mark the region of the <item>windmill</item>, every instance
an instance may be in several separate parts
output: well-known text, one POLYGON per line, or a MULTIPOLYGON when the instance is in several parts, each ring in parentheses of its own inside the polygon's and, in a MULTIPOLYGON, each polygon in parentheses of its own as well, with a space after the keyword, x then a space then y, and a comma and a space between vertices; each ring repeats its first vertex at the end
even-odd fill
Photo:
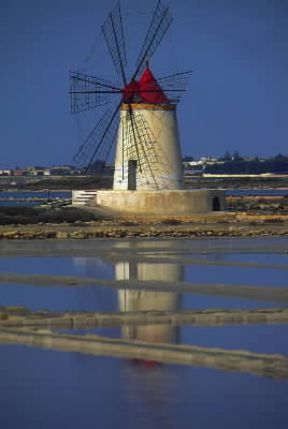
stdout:
POLYGON ((109 105, 75 155, 74 160, 82 166, 87 174, 96 160, 107 160, 116 140, 115 168, 113 190, 161 190, 168 189, 173 190, 182 189, 182 176, 181 155, 176 114, 176 106, 186 88, 191 72, 176 73, 156 79, 151 70, 149 63, 170 26, 172 19, 168 8, 158 1, 136 63, 135 69, 130 79, 126 78, 127 59, 121 11, 119 2, 108 16, 102 27, 102 32, 117 73, 122 81, 122 87, 115 85, 110 81, 80 72, 70 72, 71 113, 76 113, 109 105), (117 106, 113 108, 113 100, 117 100, 117 106))

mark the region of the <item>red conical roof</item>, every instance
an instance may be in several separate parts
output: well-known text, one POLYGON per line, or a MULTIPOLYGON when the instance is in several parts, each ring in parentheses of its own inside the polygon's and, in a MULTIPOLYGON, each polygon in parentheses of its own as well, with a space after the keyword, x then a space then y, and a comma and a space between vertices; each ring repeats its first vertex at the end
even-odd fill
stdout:
POLYGON ((140 102, 142 101, 140 98, 140 89, 139 82, 137 81, 131 81, 130 83, 126 85, 122 91, 123 93, 123 98, 124 102, 135 102, 136 100, 140 102))
POLYGON ((126 102, 158 104, 168 104, 169 100, 155 78, 148 66, 147 66, 142 75, 139 81, 132 81, 127 85, 126 85, 122 91, 123 95, 123 101, 126 102))
POLYGON ((169 99, 166 96, 164 92, 161 88, 149 67, 147 66, 144 71, 139 81, 139 94, 143 102, 155 104, 162 104, 169 103, 169 99))

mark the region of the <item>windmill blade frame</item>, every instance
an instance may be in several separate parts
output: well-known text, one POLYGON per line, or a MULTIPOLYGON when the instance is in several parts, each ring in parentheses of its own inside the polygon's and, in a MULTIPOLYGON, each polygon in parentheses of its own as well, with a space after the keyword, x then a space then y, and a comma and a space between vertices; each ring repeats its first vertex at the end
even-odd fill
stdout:
POLYGON ((162 5, 161 0, 159 0, 155 10, 145 38, 143 44, 136 62, 136 69, 133 75, 132 80, 136 79, 138 75, 142 73, 146 65, 150 60, 153 55, 161 42, 165 34, 169 28, 173 20, 169 12, 169 8, 162 5))
POLYGON ((124 180, 124 175, 125 165, 127 167, 129 160, 135 160, 142 176, 146 180, 147 185, 151 184, 151 180, 154 184, 156 189, 158 189, 158 185, 153 170, 153 164, 160 164, 158 155, 155 149, 156 143, 156 138, 153 133, 142 112, 136 112, 132 104, 127 104, 127 108, 124 114, 122 113, 121 121, 122 135, 122 153, 121 157, 122 161, 122 176, 124 180))
POLYGON ((86 174, 96 157, 106 146, 107 142, 109 142, 109 147, 112 146, 115 139, 116 130, 118 126, 119 121, 117 115, 120 109, 121 102, 114 111, 110 108, 106 110, 95 126, 89 134, 83 143, 80 147, 73 159, 75 161, 83 167, 85 168, 85 172, 86 174), (110 136, 114 136, 112 140, 110 136))
POLYGON ((114 86, 113 86, 111 82, 94 76, 90 76, 83 73, 77 72, 70 72, 70 89, 69 93, 71 97, 70 99, 71 103, 70 106, 70 110, 72 114, 78 113, 102 106, 107 104, 111 102, 111 94, 117 93, 117 94, 121 93, 121 90, 114 86))
POLYGON ((175 73, 170 75, 164 76, 157 79, 157 81, 160 86, 162 90, 167 96, 170 100, 172 104, 178 104, 184 92, 186 92, 189 81, 193 71, 187 71, 185 72, 175 73))
POLYGON ((155 184, 156 188, 158 188, 157 180, 156 180, 151 163, 153 162, 159 165, 159 160, 155 148, 156 139, 151 129, 147 123, 145 119, 143 114, 139 113, 135 115, 132 109, 132 120, 137 126, 133 125, 137 132, 137 137, 138 137, 143 158, 142 162, 140 158, 141 165, 143 168, 146 179, 147 184, 149 184, 149 179, 147 178, 145 166, 148 168, 150 175, 152 179, 155 184))
MULTIPOLYGON (((125 70, 127 65, 126 48, 121 11, 119 1, 102 26, 104 38, 117 73, 123 79, 123 84, 115 85, 110 81, 80 72, 70 72, 71 91, 70 89, 72 114, 110 103, 115 95, 120 99, 115 111, 112 107, 105 111, 75 155, 74 159, 84 165, 86 174, 91 168, 95 160, 106 161, 110 153, 117 133, 118 134, 117 153, 117 168, 119 173, 122 163, 122 181, 128 180, 130 174, 137 169, 140 174, 139 183, 146 184, 154 189, 159 189, 158 179, 162 187, 165 180, 171 176, 166 167, 168 161, 164 164, 166 145, 165 140, 156 125, 157 137, 153 134, 155 125, 151 115, 155 105, 167 112, 176 108, 172 105, 179 102, 181 95, 185 92, 191 72, 176 73, 156 79, 149 67, 148 62, 155 52, 172 23, 172 19, 168 7, 164 6, 159 0, 155 9, 136 63, 136 69, 130 81, 127 83, 125 70), (121 115, 117 116, 121 108, 121 115), (119 118, 121 126, 119 130, 119 118)), ((118 188, 122 186, 121 179, 117 179, 113 184, 118 188)), ((171 117, 169 113, 168 120, 170 125, 171 117)))
MULTIPOLYGON (((129 113, 132 130, 133 139, 134 141, 134 145, 136 150, 136 154, 137 160, 140 160, 140 156, 139 149, 136 136, 136 132, 135 125, 133 121, 133 110, 131 105, 129 102, 128 107, 128 111, 129 113)), ((142 172, 142 168, 140 163, 139 168, 141 173, 142 172)))
POLYGON ((127 65, 127 61, 126 46, 123 27, 123 23, 120 4, 119 1, 116 6, 112 12, 108 16, 105 22, 102 26, 102 30, 108 49, 116 70, 117 74, 121 76, 125 87, 127 84, 127 80, 126 76, 125 71, 127 65))

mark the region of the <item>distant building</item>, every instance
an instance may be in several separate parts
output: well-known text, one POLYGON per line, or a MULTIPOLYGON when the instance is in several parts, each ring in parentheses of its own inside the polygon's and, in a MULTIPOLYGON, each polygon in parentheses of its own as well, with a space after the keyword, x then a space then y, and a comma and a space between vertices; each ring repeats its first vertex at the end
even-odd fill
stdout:
POLYGON ((54 166, 50 168, 50 175, 57 176, 65 176, 76 175, 80 175, 82 174, 82 170, 74 166, 68 165, 65 165, 61 166, 54 166))
POLYGON ((195 175, 201 175, 203 172, 203 164, 201 160, 200 161, 196 161, 195 160, 191 161, 183 161, 182 163, 184 172, 184 176, 195 175))
POLYGON ((1 171, 0 169, 0 176, 10 176, 11 174, 11 170, 6 169, 2 169, 1 171))
POLYGON ((43 167, 39 167, 35 166, 37 167, 29 167, 25 170, 27 171, 26 175, 33 176, 44 176, 44 174, 45 168, 43 167))
POLYGON ((17 168, 11 171, 11 176, 17 176, 15 177, 22 176, 27 176, 28 174, 28 173, 27 169, 23 169, 17 168))

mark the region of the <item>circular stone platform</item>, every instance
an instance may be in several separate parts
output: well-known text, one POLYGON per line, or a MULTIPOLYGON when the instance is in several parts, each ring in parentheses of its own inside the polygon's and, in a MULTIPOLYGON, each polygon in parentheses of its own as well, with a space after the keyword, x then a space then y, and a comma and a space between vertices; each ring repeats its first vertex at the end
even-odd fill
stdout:
MULTIPOLYGON (((133 191, 97 190, 88 203, 91 206, 98 206, 119 212, 141 214, 178 215, 187 215, 193 213, 205 213, 213 211, 223 211, 225 208, 225 191, 219 190, 208 190, 202 189, 200 190, 189 190, 133 191)), ((77 204, 77 191, 73 191, 73 203, 77 204)))

